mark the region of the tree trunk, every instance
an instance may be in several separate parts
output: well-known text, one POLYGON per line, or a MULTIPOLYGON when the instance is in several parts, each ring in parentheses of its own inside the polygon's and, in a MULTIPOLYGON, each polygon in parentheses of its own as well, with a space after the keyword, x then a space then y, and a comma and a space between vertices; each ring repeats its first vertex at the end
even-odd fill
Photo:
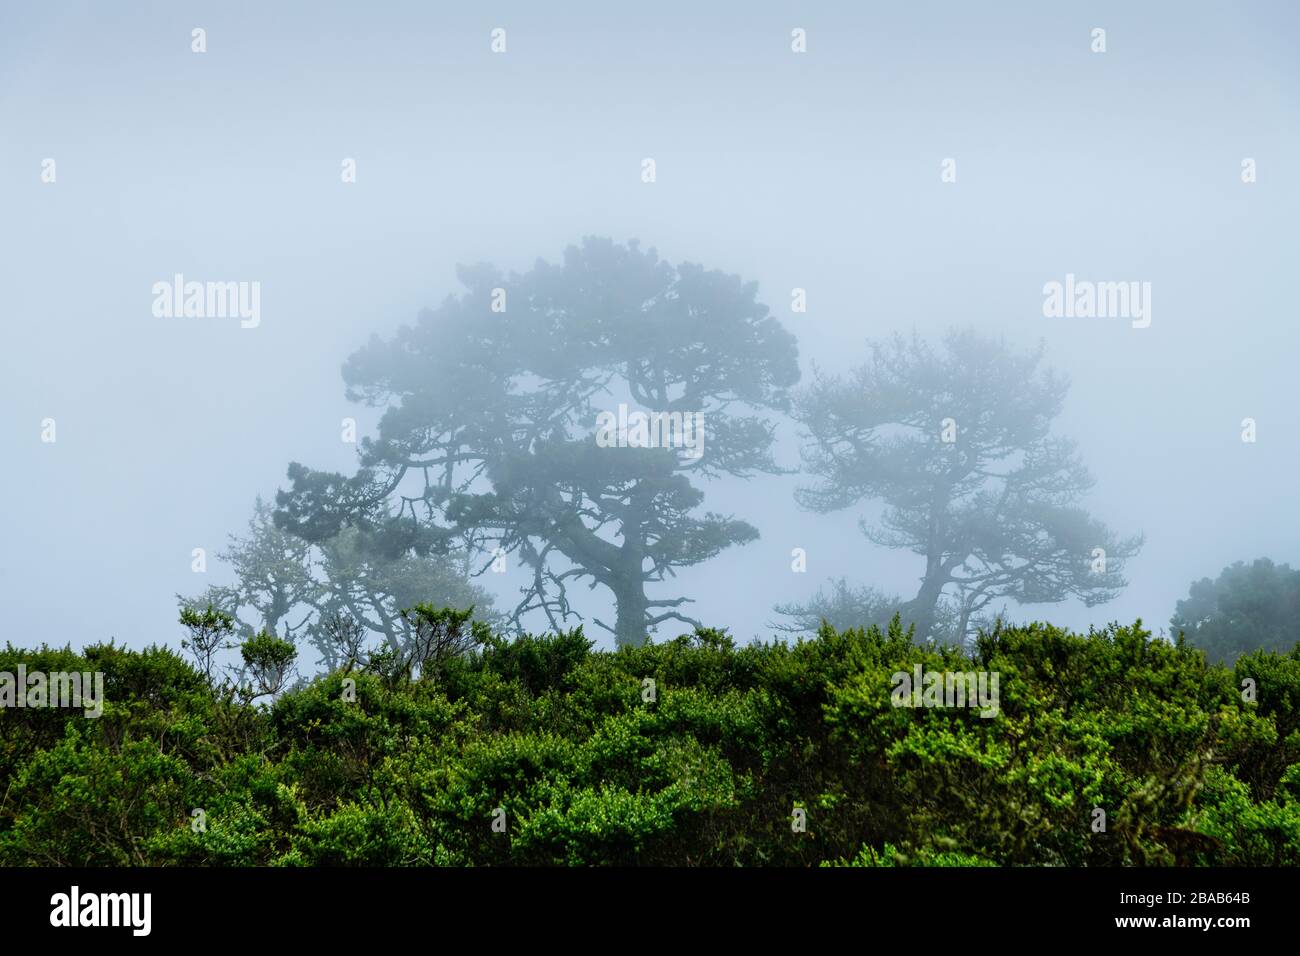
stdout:
POLYGON ((915 624, 914 640, 921 641, 932 636, 936 621, 935 611, 945 583, 937 578, 927 576, 923 581, 917 597, 900 607, 903 626, 915 624))
POLYGON ((615 634, 617 646, 639 646, 644 643, 646 636, 647 599, 642 581, 638 579, 619 587, 615 592, 617 611, 615 634))
POLYGON ((963 602, 961 614, 958 629, 956 636, 956 641, 964 647, 967 639, 967 632, 972 613, 972 609, 969 603, 963 602))
POLYGON ((615 634, 617 646, 641 646, 646 640, 647 599, 643 569, 645 556, 645 537, 643 526, 646 516, 652 512, 652 495, 642 486, 638 486, 629 501, 627 510, 622 520, 620 531, 623 543, 619 550, 615 582, 613 586, 617 608, 615 634))

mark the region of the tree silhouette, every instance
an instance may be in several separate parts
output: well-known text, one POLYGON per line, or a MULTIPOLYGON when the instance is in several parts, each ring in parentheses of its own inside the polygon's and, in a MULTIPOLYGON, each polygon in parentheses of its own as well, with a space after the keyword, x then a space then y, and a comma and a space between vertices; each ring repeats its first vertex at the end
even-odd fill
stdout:
POLYGON ((1211 658, 1231 665, 1241 654, 1259 650, 1287 652, 1300 640, 1300 572, 1285 564, 1276 565, 1266 557, 1247 564, 1239 561, 1223 569, 1216 579, 1204 578, 1191 584, 1188 597, 1178 601, 1171 623, 1174 632, 1184 632, 1189 642, 1205 650, 1211 658))
POLYGON ((770 454, 774 426, 763 412, 787 407, 787 389, 798 380, 796 341, 755 297, 756 285, 691 263, 672 266, 641 246, 588 238, 556 264, 539 261, 527 273, 504 275, 487 265, 459 270, 465 290, 384 341, 374 337, 343 368, 350 398, 385 408, 377 435, 361 442, 359 471, 352 478, 290 466, 291 487, 278 495, 277 523, 312 541, 333 536, 345 525, 358 529, 368 547, 423 554, 460 540, 484 558, 478 572, 514 554, 532 574, 511 619, 539 609, 555 629, 573 615, 566 588, 577 581, 608 590, 617 606, 614 625, 594 619, 622 644, 639 644, 656 625, 672 619, 697 624, 682 612, 687 596, 650 596, 646 587, 758 536, 754 526, 729 516, 699 511, 704 496, 696 480, 779 472, 770 454), (636 415, 654 416, 650 426, 631 424, 636 415))
POLYGON ((1125 585, 1123 565, 1140 547, 1141 537, 1119 539, 1075 503, 1093 484, 1072 443, 1048 433, 1062 407, 1069 383, 1041 365, 1042 347, 1023 355, 967 329, 948 332, 938 351, 915 335, 873 343, 871 360, 843 378, 821 375, 796 399, 796 416, 806 428, 805 467, 822 480, 795 492, 802 507, 828 513, 878 498, 885 506, 878 523, 859 522, 868 539, 889 548, 910 550, 925 559, 918 595, 901 606, 905 622, 915 622, 918 638, 936 633, 936 609, 946 594, 957 606, 956 635, 965 635, 971 620, 996 599, 1009 598, 1021 604, 1059 602, 1073 595, 1090 606, 1113 598, 1125 585))
POLYGON ((231 617, 234 629, 244 641, 264 632, 294 642, 305 640, 315 646, 328 666, 345 666, 360 659, 360 649, 369 633, 379 634, 392 651, 402 651, 413 638, 412 629, 402 610, 426 602, 441 606, 478 608, 475 619, 496 621, 499 616, 491 610, 492 596, 469 580, 470 566, 468 554, 449 548, 422 554, 393 550, 387 541, 378 542, 357 527, 344 527, 314 543, 275 525, 273 508, 258 497, 245 536, 231 535, 226 549, 220 555, 238 577, 233 585, 213 585, 197 597, 177 596, 181 608, 201 613, 209 604, 231 617))

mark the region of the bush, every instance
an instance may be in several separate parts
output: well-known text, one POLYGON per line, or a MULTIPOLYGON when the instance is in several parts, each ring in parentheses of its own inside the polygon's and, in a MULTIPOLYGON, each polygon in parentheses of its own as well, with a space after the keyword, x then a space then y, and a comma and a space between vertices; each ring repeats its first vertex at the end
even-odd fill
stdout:
MULTIPOLYGON (((725 631, 703 628, 660 644, 595 651, 580 631, 512 639, 469 628, 460 613, 419 611, 427 639, 415 667, 348 663, 257 706, 166 649, 0 650, 0 670, 101 670, 108 699, 100 719, 57 707, 14 709, 0 714, 0 865, 593 865, 974 866, 1007 865, 1300 865, 1300 650, 1242 655, 1229 670, 1186 643, 1155 639, 1138 624, 1079 635, 1043 624, 994 628, 969 647, 914 645, 896 619, 886 629, 822 629, 811 639, 739 646, 725 631), (899 676, 924 672, 997 674, 997 705, 988 717, 969 707, 900 707, 899 676)), ((244 643, 245 662, 273 686, 292 660, 292 644, 261 634, 244 643)))

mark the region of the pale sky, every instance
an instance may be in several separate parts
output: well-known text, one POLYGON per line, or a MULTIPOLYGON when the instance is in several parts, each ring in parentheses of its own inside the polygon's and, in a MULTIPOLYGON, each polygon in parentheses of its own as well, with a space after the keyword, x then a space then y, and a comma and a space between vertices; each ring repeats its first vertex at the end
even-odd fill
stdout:
MULTIPOLYGON (((455 265, 486 260, 520 271, 591 234, 642 241, 673 262, 691 260, 759 282, 760 297, 799 339, 801 365, 840 372, 865 359, 867 338, 971 324, 1026 348, 1045 338, 1048 362, 1074 382, 1058 431, 1076 439, 1098 482, 1086 505, 1117 532, 1147 534, 1124 595, 1106 606, 1037 606, 1013 613, 1077 627, 1138 618, 1162 628, 1192 580, 1257 556, 1300 565, 1297 265, 1300 256, 1300 8, 1290 2, 1053 4, 504 3, 470 4, 218 3, 6 5, 0 12, 0 275, 8 299, 0 351, 0 426, 6 458, 0 576, 6 638, 18 644, 179 641, 174 595, 231 579, 215 559, 203 580, 189 570, 193 547, 216 552, 245 525, 256 495, 272 497, 290 460, 350 472, 354 448, 338 441, 341 417, 375 418, 345 401, 339 367, 373 333, 387 334, 456 290, 455 265), (150 286, 175 275, 261 283, 261 325, 154 317, 150 286), (1044 318, 1042 287, 1065 277, 1151 282, 1153 322, 1044 318), (790 313, 791 288, 807 288, 808 313, 790 313), (506 29, 507 53, 491 53, 492 29, 506 29), (340 182, 343 159, 357 160, 357 183, 340 182), (791 52, 792 29, 806 29, 807 53, 791 52), (657 182, 641 182, 642 158, 656 159, 657 182), (1241 442, 1243 418, 1257 420, 1258 441, 1241 442), (206 29, 207 53, 191 52, 193 28, 206 29), (956 159, 957 182, 940 182, 943 159, 956 159), (57 442, 41 442, 43 419, 57 421, 57 442), (1091 51, 1093 28, 1106 30, 1106 52, 1091 51), (1257 182, 1241 182, 1244 158, 1256 161, 1257 182), (42 182, 43 160, 55 160, 56 182, 42 182)), ((769 635, 772 603, 808 598, 829 576, 914 594, 921 559, 872 546, 856 529, 861 510, 811 516, 794 505, 795 476, 709 485, 704 506, 751 520, 763 537, 682 573, 669 589, 698 598, 691 613, 744 639, 769 635), (790 572, 791 548, 808 550, 808 573, 790 572)), ((598 591, 578 608, 608 620, 609 601, 598 591)), ((797 465, 794 429, 785 428, 779 457, 797 465)), ((515 584, 484 579, 508 604, 515 584)))

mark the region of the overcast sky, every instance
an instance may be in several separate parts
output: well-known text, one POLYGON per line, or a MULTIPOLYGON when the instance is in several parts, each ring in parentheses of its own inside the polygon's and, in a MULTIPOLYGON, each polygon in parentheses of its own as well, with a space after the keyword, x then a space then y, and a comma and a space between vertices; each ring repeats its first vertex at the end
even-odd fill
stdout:
MULTIPOLYGON (((231 579, 215 559, 203 581, 190 571, 192 548, 220 551, 229 532, 243 530, 256 495, 273 496, 289 460, 350 472, 354 448, 339 441, 340 418, 375 419, 345 401, 340 365, 373 333, 387 334, 456 290, 455 265, 486 260, 520 271, 590 234, 643 241, 672 262, 693 261, 759 282, 760 297, 799 339, 801 365, 840 372, 865 358, 867 338, 971 323, 1025 348, 1044 338, 1048 360, 1074 383, 1056 430, 1076 439, 1098 482, 1086 505, 1118 532, 1147 534, 1122 597, 1092 610, 1072 603, 1017 612, 1076 627, 1137 618, 1162 628, 1192 580, 1260 555, 1300 565, 1297 265, 1300 261, 1300 10, 1294 3, 993 4, 530 3, 114 3, 6 4, 0 15, 0 273, 5 303, 0 350, 2 636, 19 644, 178 641, 174 595, 231 579), (154 317, 152 284, 174 276, 260 282, 260 323, 154 317), (1066 277, 1151 282, 1151 323, 1043 316, 1043 285, 1066 277), (808 312, 791 314, 791 288, 807 289, 808 312), (1258 441, 1240 441, 1244 417, 1257 420, 1258 441), (507 52, 491 52, 492 29, 506 29, 507 52), (956 159, 957 182, 940 182, 943 159, 956 159), (807 53, 791 51, 793 29, 806 29, 807 53), (343 159, 356 159, 357 182, 341 182, 343 159), (193 28, 206 30, 206 53, 191 52, 193 28), (656 160, 657 182, 641 182, 644 157, 656 160), (1244 158, 1256 160, 1257 182, 1242 183, 1244 158), (1106 52, 1093 53, 1093 28, 1105 29, 1106 52), (58 441, 40 440, 51 417, 58 441)), ((773 602, 807 598, 829 576, 914 594, 921 559, 872 546, 856 529, 860 509, 823 517, 798 511, 785 477, 709 485, 705 505, 753 521, 762 539, 681 573, 675 589, 698 599, 692 613, 743 638, 768 635, 773 602), (791 548, 808 550, 808 573, 791 573, 791 548)), ((793 432, 785 432, 779 457, 797 464, 793 432)), ((607 618, 600 591, 580 609, 607 618)), ((511 586, 484 579, 512 604, 511 586)))

